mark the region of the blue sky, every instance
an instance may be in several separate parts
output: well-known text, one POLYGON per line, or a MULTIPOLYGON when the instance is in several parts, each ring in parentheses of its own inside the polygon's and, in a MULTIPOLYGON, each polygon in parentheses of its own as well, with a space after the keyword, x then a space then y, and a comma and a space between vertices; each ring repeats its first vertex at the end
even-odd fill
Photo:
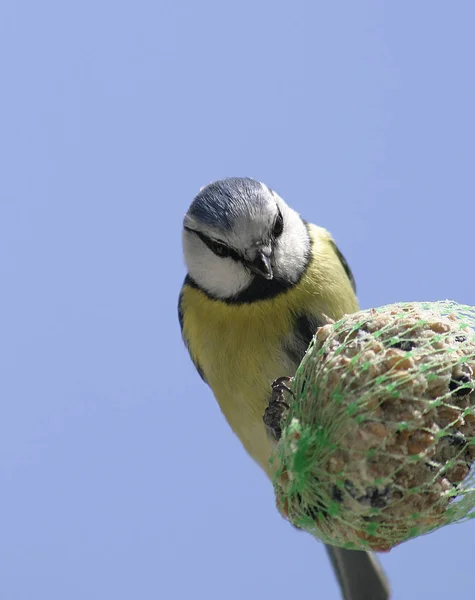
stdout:
MULTIPOLYGON (((473 73, 475 5, 468 0, 456 2, 300 1, 121 1, 3 0, 0 6, 0 276, 2 281, 0 335, 0 600, 188 599, 339 598, 322 545, 293 529, 277 513, 270 484, 241 448, 182 348, 175 307, 184 272, 181 250, 181 221, 189 203, 202 185, 225 176, 251 176, 267 182, 306 218, 331 230, 356 275, 362 308, 403 300, 452 299, 475 306, 473 265, 475 90, 473 73)), ((454 526, 397 548, 381 558, 392 580, 394 599, 471 597, 475 523, 454 526)))

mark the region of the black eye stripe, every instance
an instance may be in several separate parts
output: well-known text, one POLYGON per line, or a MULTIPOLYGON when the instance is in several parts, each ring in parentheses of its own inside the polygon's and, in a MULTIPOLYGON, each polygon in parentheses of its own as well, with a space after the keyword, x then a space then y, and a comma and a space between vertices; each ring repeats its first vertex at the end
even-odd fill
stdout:
POLYGON ((185 227, 185 230, 194 233, 202 240, 205 245, 217 255, 223 257, 229 257, 237 261, 242 261, 242 257, 236 251, 225 244, 217 240, 213 240, 201 232, 196 230, 185 227), (227 253, 220 255, 216 250, 216 245, 222 246, 226 249, 227 253))

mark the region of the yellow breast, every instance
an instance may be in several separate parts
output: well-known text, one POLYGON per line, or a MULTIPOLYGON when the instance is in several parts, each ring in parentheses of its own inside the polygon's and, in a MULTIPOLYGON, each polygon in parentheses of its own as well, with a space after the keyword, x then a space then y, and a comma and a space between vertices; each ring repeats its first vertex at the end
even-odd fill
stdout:
POLYGON ((295 316, 304 314, 320 317, 324 314, 332 318, 339 318, 344 314, 358 310, 357 302, 345 273, 332 248, 325 240, 330 238, 325 230, 313 227, 313 257, 308 269, 298 285, 274 298, 246 304, 231 304, 211 299, 198 289, 185 285, 182 292, 183 332, 193 360, 199 364, 228 422, 251 456, 269 473, 268 462, 272 447, 262 420, 271 392, 270 383, 281 375, 293 375, 297 366, 284 350, 286 341, 294 334, 295 316))

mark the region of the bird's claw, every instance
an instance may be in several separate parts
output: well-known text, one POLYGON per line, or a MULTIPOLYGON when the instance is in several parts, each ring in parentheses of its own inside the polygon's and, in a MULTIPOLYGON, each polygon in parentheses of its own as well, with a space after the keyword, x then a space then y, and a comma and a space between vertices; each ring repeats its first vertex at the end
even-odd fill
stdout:
POLYGON ((284 376, 277 379, 271 384, 272 390, 271 396, 268 407, 266 409, 263 418, 264 423, 274 441, 279 441, 282 434, 282 421, 284 416, 291 406, 285 401, 285 392, 290 393, 294 398, 294 393, 287 384, 292 381, 291 377, 284 376))
POLYGON ((288 385, 292 381, 293 377, 283 376, 278 378, 271 384, 272 390, 272 396, 271 400, 284 400, 284 391, 288 392, 294 397, 296 397, 294 393, 288 385))

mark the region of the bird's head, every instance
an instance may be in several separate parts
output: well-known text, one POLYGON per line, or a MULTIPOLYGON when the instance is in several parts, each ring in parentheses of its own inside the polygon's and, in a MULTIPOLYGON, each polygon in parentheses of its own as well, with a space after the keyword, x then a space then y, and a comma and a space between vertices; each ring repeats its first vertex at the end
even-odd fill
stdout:
POLYGON ((202 189, 193 201, 184 218, 183 245, 188 274, 197 285, 212 297, 229 300, 247 297, 245 293, 264 298, 281 289, 287 288, 298 281, 308 263, 310 252, 310 243, 305 223, 276 193, 262 183, 249 178, 229 178, 212 183, 202 189))

